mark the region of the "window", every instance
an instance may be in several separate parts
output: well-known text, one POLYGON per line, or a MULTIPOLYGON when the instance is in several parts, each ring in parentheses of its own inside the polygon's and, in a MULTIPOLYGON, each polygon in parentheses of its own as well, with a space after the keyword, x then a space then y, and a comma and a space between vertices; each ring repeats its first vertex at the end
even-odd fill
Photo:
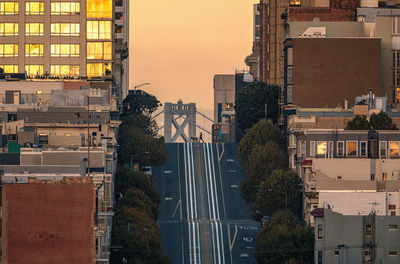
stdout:
POLYGON ((390 256, 397 256, 398 255, 397 251, 389 251, 388 254, 390 256))
POLYGON ((347 147, 346 149, 347 153, 346 151, 346 156, 357 156, 357 142, 353 142, 349 141, 351 142, 346 142, 347 145, 345 146, 347 147))
POLYGON ((0 15, 18 15, 19 7, 19 3, 17 2, 0 2, 0 15))
POLYGON ((112 0, 87 0, 87 17, 90 18, 112 18, 112 0))
POLYGON ((367 224, 366 226, 365 224, 365 236, 368 237, 372 236, 372 226, 371 224, 367 224))
POLYGON ((80 45, 78 44, 51 44, 51 57, 79 57, 80 53, 80 45))
POLYGON ((375 174, 370 174, 370 179, 371 181, 375 181, 375 174))
POLYGON ((25 32, 26 36, 43 36, 44 34, 44 24, 42 23, 26 23, 25 26, 25 32))
POLYGON ((317 144, 317 155, 325 155, 327 152, 327 142, 322 141, 318 141, 317 144))
POLYGON ((52 2, 51 5, 51 15, 79 15, 80 13, 80 3, 78 2, 52 2))
POLYGON ((328 156, 329 158, 333 158, 334 149, 333 146, 333 142, 331 141, 329 141, 328 146, 328 156))
POLYGON ((400 50, 394 50, 392 54, 393 54, 393 68, 400 68, 400 50))
POLYGON ((399 142, 390 142, 389 144, 390 148, 389 146, 390 150, 389 148, 390 153, 390 157, 399 157, 399 142))
POLYGON ((300 151, 301 152, 300 155, 302 156, 306 156, 306 142, 302 141, 300 143, 301 148, 300 151))
POLYGON ((51 26, 51 36, 79 36, 80 34, 80 24, 78 23, 52 23, 51 26))
POLYGON ((367 142, 365 141, 361 141, 360 144, 360 156, 365 156, 363 157, 367 156, 367 142))
POLYGON ((18 23, 0 23, 0 36, 18 36, 18 23))
POLYGON ((379 146, 380 150, 379 154, 380 152, 380 158, 387 158, 387 142, 385 141, 380 141, 379 146))
POLYGON ((382 181, 387 181, 387 172, 382 172, 382 181))
POLYGON ((88 63, 87 66, 87 76, 90 77, 100 77, 104 75, 106 75, 106 76, 111 74, 111 63, 88 63))
POLYGON ((317 227, 317 231, 318 239, 323 239, 323 225, 318 225, 317 227))
POLYGON ((18 73, 18 65, 0 65, 0 69, 2 69, 3 73, 18 73))
POLYGON ((342 141, 338 142, 337 143, 337 156, 344 156, 344 142, 342 141))
POLYGON ((18 44, 0 44, 0 57, 18 57, 18 44))
POLYGON ((392 216, 396 216, 396 211, 391 211, 390 214, 392 216))
POLYGON ((391 230, 398 230, 398 225, 394 224, 390 224, 392 225, 388 225, 388 229, 391 230))
POLYGON ((399 21, 398 17, 393 17, 392 20, 392 32, 394 35, 399 34, 400 34, 400 19, 399 21))
POLYGON ((87 21, 87 39, 111 39, 111 21, 87 21))
POLYGON ((44 44, 25 44, 25 57, 43 57, 44 52, 43 49, 44 44))
POLYGON ((318 264, 322 264, 323 263, 322 260, 322 251, 318 251, 318 264))
POLYGON ((88 42, 87 45, 87 59, 110 60, 112 59, 112 42, 88 42))
POLYGON ((396 205, 388 205, 388 209, 391 210, 396 210, 396 205))
POLYGON ((50 70, 52 76, 79 76, 79 65, 51 65, 50 70))
POLYGON ((48 143, 48 135, 46 134, 39 134, 39 145, 47 145, 48 143))
POLYGON ((25 11, 26 11, 26 15, 44 15, 44 2, 26 2, 26 6, 25 11))
POLYGON ((365 261, 369 261, 371 258, 371 250, 365 250, 364 253, 364 259, 365 261))
POLYGON ((43 65, 25 65, 25 70, 28 76, 42 75, 43 73, 43 65))
POLYGON ((315 141, 311 141, 310 144, 310 156, 315 156, 315 141))
POLYGON ((339 251, 337 250, 334 251, 334 256, 339 256, 339 251))

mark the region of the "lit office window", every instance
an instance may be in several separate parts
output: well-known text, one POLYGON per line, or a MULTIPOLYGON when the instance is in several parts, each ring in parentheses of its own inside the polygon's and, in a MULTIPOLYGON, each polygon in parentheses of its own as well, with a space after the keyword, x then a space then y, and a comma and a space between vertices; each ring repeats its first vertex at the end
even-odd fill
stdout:
POLYGON ((80 13, 80 3, 78 2, 52 2, 51 5, 51 15, 79 15, 80 13))
POLYGON ((44 2, 26 2, 26 6, 25 11, 26 11, 26 15, 44 15, 44 2))
POLYGON ((80 48, 79 44, 51 44, 51 57, 79 57, 80 53, 80 48))
POLYGON ((87 0, 87 17, 90 18, 112 18, 112 0, 87 0))
POLYGON ((25 65, 25 70, 28 76, 42 75, 43 73, 43 65, 25 65))
POLYGON ((111 39, 111 21, 87 21, 87 39, 111 39))
POLYGON ((107 75, 106 76, 111 74, 111 63, 88 63, 87 66, 87 76, 90 77, 99 77, 105 75, 107 75))
POLYGON ((44 53, 44 51, 43 44, 25 44, 25 57, 43 57, 44 53))
POLYGON ((357 156, 357 148, 358 142, 346 142, 346 155, 349 156, 357 156))
POLYGON ((80 24, 78 23, 51 23, 51 36, 79 36, 80 32, 80 24))
POLYGON ((42 23, 26 23, 25 26, 25 35, 28 36, 43 36, 44 34, 44 24, 42 23))
POLYGON ((0 23, 0 36, 18 36, 18 23, 0 23))
POLYGON ((0 72, 5 73, 18 73, 18 65, 0 65, 0 72))
POLYGON ((325 141, 320 141, 318 142, 317 143, 317 155, 325 155, 327 152, 327 142, 325 141))
POLYGON ((18 57, 18 44, 0 44, 0 57, 18 57))
POLYGON ((399 157, 399 142, 391 142, 389 143, 390 149, 390 157, 399 157))
POLYGON ((87 59, 110 60, 111 60, 112 50, 112 42, 88 42, 87 45, 87 59))
POLYGON ((52 76, 79 76, 79 65, 51 65, 51 69, 50 71, 52 76))
POLYGON ((0 15, 18 15, 19 9, 19 3, 17 2, 0 2, 0 15))

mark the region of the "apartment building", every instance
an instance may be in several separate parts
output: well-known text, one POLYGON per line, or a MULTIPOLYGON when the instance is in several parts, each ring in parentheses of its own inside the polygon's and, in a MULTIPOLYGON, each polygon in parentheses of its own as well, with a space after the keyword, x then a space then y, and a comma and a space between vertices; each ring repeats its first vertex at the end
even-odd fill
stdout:
POLYGON ((355 215, 343 215, 332 211, 332 209, 319 209, 312 211, 316 221, 315 228, 315 239, 314 256, 315 264, 325 263, 329 264, 340 263, 346 264, 355 263, 377 263, 394 264, 400 262, 400 246, 399 239, 400 216, 381 216, 374 214, 365 216, 355 215))
MULTIPOLYGON (((28 78, 45 78, 49 79, 58 78, 110 78, 114 75, 118 77, 118 85, 126 90, 123 94, 128 90, 127 84, 128 68, 124 75, 121 70, 122 62, 127 69, 126 59, 127 54, 121 43, 127 45, 129 28, 126 20, 128 16, 127 1, 117 1, 117 7, 112 0, 58 1, 20 1, 0 1, 0 68, 3 73, 25 73, 28 78)), ((123 99, 122 94, 115 93, 118 97, 123 99)))

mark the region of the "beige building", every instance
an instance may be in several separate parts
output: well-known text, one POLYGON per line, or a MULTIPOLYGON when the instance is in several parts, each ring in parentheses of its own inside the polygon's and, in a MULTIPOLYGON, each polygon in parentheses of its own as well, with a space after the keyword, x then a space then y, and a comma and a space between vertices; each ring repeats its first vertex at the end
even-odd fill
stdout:
POLYGON ((126 63, 128 35, 128 0, 115 1, 109 0, 51 1, 0 1, 0 67, 6 74, 17 73, 26 73, 28 78, 94 78, 98 77, 107 78, 116 75, 119 79, 119 86, 124 85, 125 92, 119 91, 118 98, 127 93, 127 78, 129 70, 126 63), (125 67, 124 79, 122 82, 121 68, 122 62, 125 67), (119 68, 114 70, 113 66, 119 68))

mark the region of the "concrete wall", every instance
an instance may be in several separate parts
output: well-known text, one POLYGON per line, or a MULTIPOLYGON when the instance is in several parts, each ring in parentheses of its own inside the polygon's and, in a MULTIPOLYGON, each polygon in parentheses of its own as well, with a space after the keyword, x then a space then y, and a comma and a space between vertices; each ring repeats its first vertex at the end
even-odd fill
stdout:
POLYGON ((95 207, 95 191, 92 183, 54 184, 42 184, 31 183, 27 184, 9 184, 3 185, 3 202, 2 243, 3 255, 2 262, 7 263, 66 263, 95 263, 94 223, 95 207))
POLYGON ((346 38, 293 38, 293 104, 303 107, 335 107, 347 98, 350 104, 354 104, 354 98, 361 94, 367 94, 370 88, 377 96, 381 96, 380 83, 381 78, 380 75, 380 39, 346 38), (312 97, 308 96, 313 93, 312 97))
POLYGON ((348 180, 359 181, 366 181, 370 180, 370 159, 353 159, 349 158, 349 159, 344 158, 342 159, 313 159, 313 171, 318 171, 335 180, 337 176, 341 176, 344 181, 348 180))

